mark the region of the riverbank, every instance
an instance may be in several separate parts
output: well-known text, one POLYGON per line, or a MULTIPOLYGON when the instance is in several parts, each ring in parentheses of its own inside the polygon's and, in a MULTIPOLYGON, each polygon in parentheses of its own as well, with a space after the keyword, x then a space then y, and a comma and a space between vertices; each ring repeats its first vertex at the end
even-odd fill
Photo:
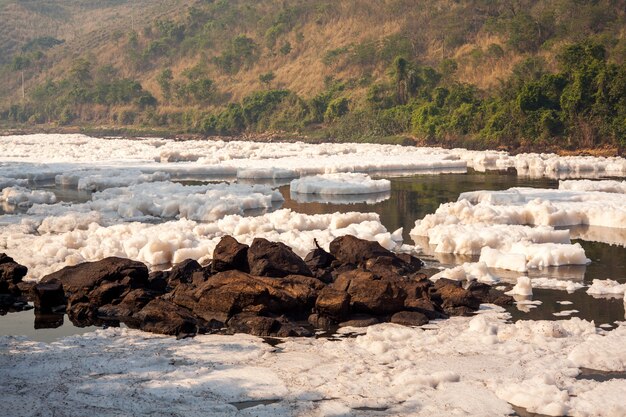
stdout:
MULTIPOLYGON (((374 138, 366 137, 359 141, 331 138, 324 129, 310 129, 304 132, 271 132, 259 133, 251 132, 236 136, 211 136, 195 133, 189 133, 173 129, 158 129, 146 127, 96 126, 60 126, 51 124, 34 126, 28 125, 12 126, 0 125, 0 136, 40 134, 81 134, 101 138, 111 137, 132 138, 160 138, 178 140, 213 140, 234 141, 241 140, 265 143, 278 142, 283 142, 287 143, 302 142, 314 144, 325 143, 365 143, 428 147, 440 147, 448 149, 463 147, 474 150, 490 150, 490 147, 475 147, 479 143, 471 142, 473 146, 467 147, 468 143, 438 143, 404 135, 387 136, 374 138)), ((537 145, 521 144, 517 146, 498 146, 497 150, 505 151, 513 155, 525 153, 552 153, 562 156, 586 156, 607 157, 620 156, 624 155, 624 149, 613 145, 602 145, 592 148, 577 148, 571 149, 554 145, 537 145)))

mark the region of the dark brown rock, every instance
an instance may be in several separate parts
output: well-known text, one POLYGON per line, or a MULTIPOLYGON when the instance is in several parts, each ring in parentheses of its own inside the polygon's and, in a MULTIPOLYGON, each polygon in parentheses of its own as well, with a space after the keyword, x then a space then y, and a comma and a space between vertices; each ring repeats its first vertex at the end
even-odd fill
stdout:
POLYGON ((309 324, 316 328, 324 330, 330 330, 334 327, 337 326, 337 322, 329 317, 314 313, 309 316, 307 320, 309 324))
POLYGON ((168 335, 175 335, 179 337, 194 335, 199 332, 199 323, 197 319, 189 310, 162 299, 158 298, 151 301, 140 311, 136 314, 136 318, 140 321, 139 325, 142 330, 150 332, 168 335))
POLYGON ((392 281, 378 279, 376 275, 368 271, 360 270, 355 270, 340 275, 332 286, 335 290, 342 291, 346 291, 350 296, 350 301, 351 311, 358 313, 364 313, 378 315, 392 314, 399 311, 403 310, 405 298, 408 296, 401 286, 392 281))
POLYGON ((65 306, 66 302, 65 295, 62 285, 59 281, 50 281, 46 283, 39 283, 33 286, 32 291, 35 308, 39 313, 49 313, 60 306, 65 306))
POLYGON ((221 272, 229 270, 237 270, 245 272, 249 272, 248 259, 247 260, 249 246, 247 245, 239 243, 237 240, 230 236, 224 236, 214 249, 212 264, 212 270, 215 272, 221 272))
POLYGON ((319 290, 325 285, 315 278, 296 275, 290 275, 283 278, 273 278, 253 276, 239 271, 232 270, 218 273, 212 276, 204 283, 195 288, 186 287, 174 292, 173 302, 192 308, 195 313, 204 318, 209 317, 229 317, 244 311, 254 312, 260 314, 288 314, 295 315, 308 313, 314 305, 319 290))
POLYGON ((192 278, 194 273, 202 270, 203 268, 196 260, 188 259, 173 266, 168 275, 167 281, 170 288, 175 288, 178 284, 183 283, 192 283, 192 278))
POLYGON ((380 320, 376 317, 370 315, 360 314, 356 314, 349 317, 346 321, 339 323, 339 327, 366 327, 380 323, 380 320))
POLYGON ((428 323, 429 320, 427 316, 419 312, 415 311, 401 311, 391 316, 390 322, 398 324, 408 326, 420 326, 428 323))
POLYGON ((110 257, 96 262, 87 262, 73 266, 69 266, 44 277, 41 281, 43 283, 55 280, 60 281, 66 293, 88 292, 105 281, 112 282, 122 281, 127 278, 128 285, 132 288, 139 288, 145 286, 148 281, 148 269, 144 264, 127 259, 114 257, 110 257))
POLYGON ((423 314, 429 319, 444 319, 449 317, 438 307, 430 300, 426 298, 407 298, 405 301, 404 308, 409 311, 415 311, 423 314))
POLYGON ((350 310, 350 296, 347 292, 339 291, 329 287, 327 287, 321 290, 316 301, 315 306, 316 311, 322 316, 325 316, 337 321, 345 320, 350 310))
POLYGON ((449 315, 467 315, 474 311, 478 310, 480 303, 480 299, 467 290, 456 284, 444 281, 440 284, 440 280, 435 284, 436 288, 435 294, 430 295, 441 300, 441 306, 445 313, 449 315))
POLYGON ((335 239, 330 244, 330 252, 340 263, 358 265, 370 259, 382 256, 385 257, 394 257, 393 253, 381 246, 378 242, 365 240, 350 235, 346 235, 335 239))
POLYGON ((107 304, 99 307, 97 311, 98 317, 105 318, 112 318, 119 319, 132 317, 140 311, 145 306, 159 295, 159 293, 145 288, 141 288, 132 290, 125 295, 121 301, 115 304, 107 304))
POLYGON ((240 313, 230 318, 227 323, 228 329, 233 333, 244 333, 267 337, 276 333, 280 326, 279 322, 274 318, 259 316, 252 314, 240 313))
POLYGON ((245 333, 267 337, 303 337, 312 336, 311 332, 307 329, 294 323, 283 317, 275 318, 254 315, 247 313, 242 313, 234 316, 227 322, 228 330, 233 333, 245 333))
POLYGON ((24 266, 17 263, 10 257, 3 253, 0 253, 0 282, 5 282, 9 284, 9 286, 15 285, 21 282, 24 276, 26 276, 28 269, 24 266))
POLYGON ((318 247, 307 254, 304 260, 307 265, 312 271, 320 269, 325 269, 331 267, 332 262, 336 259, 332 255, 320 247, 318 247))
POLYGON ((473 295, 479 299, 481 303, 495 304, 496 305, 503 306, 512 305, 514 301, 514 298, 510 296, 505 294, 501 291, 497 290, 489 285, 475 281, 472 281, 466 289, 473 295))
POLYGON ((115 301, 119 302, 130 290, 129 286, 122 282, 103 282, 87 294, 90 302, 97 307, 112 303, 115 301))
POLYGON ((147 284, 146 283, 146 288, 161 293, 165 293, 168 285, 168 281, 169 271, 154 271, 150 272, 147 284))
POLYGON ((248 262, 251 275, 273 277, 284 277, 291 274, 309 276, 313 276, 306 263, 285 244, 278 242, 271 242, 265 239, 259 238, 255 238, 248 250, 248 262))

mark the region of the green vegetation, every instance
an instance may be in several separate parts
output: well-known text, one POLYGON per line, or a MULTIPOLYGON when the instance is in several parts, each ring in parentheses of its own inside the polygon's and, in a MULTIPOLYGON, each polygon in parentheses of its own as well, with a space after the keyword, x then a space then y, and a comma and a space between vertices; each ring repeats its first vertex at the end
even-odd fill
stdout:
MULTIPOLYGON (((8 48, 0 65, 0 119, 3 123, 124 126, 213 135, 280 132, 337 140, 398 142, 402 137, 423 143, 469 147, 556 148, 626 147, 626 8, 621 0, 477 1, 428 0, 417 9, 411 0, 386 0, 383 7, 364 0, 349 2, 287 0, 282 2, 231 0, 181 0, 188 8, 170 6, 169 12, 126 30, 117 29, 106 36, 93 32, 93 42, 80 47, 55 33, 40 33, 8 48), (390 34, 389 21, 396 30, 390 34)), ((58 20, 71 15, 72 8, 54 8, 52 2, 47 9, 38 7, 36 12, 58 20)), ((121 0, 106 2, 107 11, 130 6, 130 2, 121 0)), ((144 7, 157 2, 142 0, 144 7)))

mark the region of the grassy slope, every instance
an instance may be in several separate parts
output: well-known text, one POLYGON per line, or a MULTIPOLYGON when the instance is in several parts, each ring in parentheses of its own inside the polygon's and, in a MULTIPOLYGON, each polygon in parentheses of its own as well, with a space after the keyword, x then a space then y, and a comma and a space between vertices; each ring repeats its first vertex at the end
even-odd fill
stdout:
MULTIPOLYGON (((356 0, 348 2, 288 0, 283 2, 263 0, 257 2, 230 0, 222 10, 214 5, 220 1, 186 0, 167 1, 155 0, 104 0, 96 3, 84 0, 42 1, 20 1, 0 0, 0 20, 7 23, 0 27, 0 49, 6 62, 26 41, 39 36, 53 36, 67 42, 47 52, 43 68, 28 76, 27 87, 47 80, 65 77, 75 57, 87 57, 96 67, 111 64, 118 70, 121 76, 134 78, 163 102, 156 77, 165 68, 172 68, 176 80, 185 70, 199 64, 229 101, 238 101, 253 91, 264 89, 258 75, 271 71, 276 74, 271 88, 287 88, 304 97, 311 97, 325 89, 329 79, 352 81, 348 95, 355 102, 362 101, 370 84, 388 79, 389 58, 363 64, 350 59, 356 46, 374 44, 379 50, 396 35, 409 43, 411 60, 438 68, 443 59, 454 59, 458 66, 453 78, 487 90, 495 88, 510 76, 516 64, 531 56, 543 57, 549 68, 556 68, 555 56, 564 43, 586 36, 611 37, 610 60, 620 62, 626 55, 626 31, 624 27, 625 1, 580 2, 578 11, 571 11, 567 1, 532 1, 520 0, 511 2, 427 0, 418 3, 406 0, 356 0), (154 38, 154 22, 159 19, 170 19, 175 22, 187 22, 189 6, 214 9, 213 20, 226 23, 224 27, 210 32, 210 41, 200 48, 187 48, 159 57, 140 69, 129 63, 127 38, 132 24, 139 35, 140 47, 146 47, 154 38), (548 12, 556 14, 555 22, 560 22, 565 31, 533 51, 521 51, 509 46, 509 32, 489 27, 489 20, 506 14, 515 15, 526 10, 539 20, 548 12), (237 34, 246 34, 259 45, 260 55, 255 63, 234 74, 224 74, 210 60, 226 49, 229 41, 237 34), (300 8, 289 29, 279 35, 275 48, 267 47, 266 32, 285 5, 300 8), (332 62, 324 62, 329 52, 343 49, 348 50, 332 62), (288 41, 293 48, 288 55, 279 54, 278 47, 288 41), (494 57, 485 53, 494 45, 498 45, 503 53, 494 57)), ((19 78, 5 68, 0 73, 0 105, 19 101, 19 78)))

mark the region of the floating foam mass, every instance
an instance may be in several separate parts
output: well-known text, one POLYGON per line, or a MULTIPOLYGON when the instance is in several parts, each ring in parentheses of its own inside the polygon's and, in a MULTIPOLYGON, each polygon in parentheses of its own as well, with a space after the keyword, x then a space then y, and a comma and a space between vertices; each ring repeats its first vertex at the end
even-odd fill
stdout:
POLYGON ((306 194, 339 195, 344 195, 365 194, 387 192, 391 190, 391 184, 389 180, 382 179, 378 180, 373 180, 368 174, 350 173, 343 173, 339 174, 326 174, 301 178, 292 181, 290 185, 291 192, 295 193, 306 194))
POLYGON ((424 416, 439 415, 443 409, 446 415, 503 416, 514 414, 513 406, 525 408, 528 412, 552 415, 590 415, 623 416, 626 411, 623 398, 626 381, 619 379, 600 381, 576 378, 582 367, 611 371, 623 371, 626 334, 623 325, 608 333, 597 330, 595 324, 577 318, 555 321, 527 321, 507 322, 508 315, 498 308, 485 308, 475 317, 455 317, 425 329, 388 324, 372 326, 356 337, 282 340, 277 350, 259 338, 240 334, 231 336, 207 335, 181 340, 123 328, 111 328, 68 338, 50 344, 33 342, 17 337, 0 337, 0 355, 3 383, 3 410, 8 415, 23 415, 27 403, 29 413, 78 415, 93 409, 100 416, 164 414, 236 416, 247 415, 268 416, 367 415, 369 409, 385 409, 371 414, 424 416), (236 406, 255 401, 258 406, 238 411, 236 406))
POLYGON ((302 257, 316 247, 314 241, 327 248, 330 242, 337 237, 348 234, 365 239, 377 241, 386 248, 392 249, 399 245, 400 232, 390 233, 381 223, 378 214, 357 212, 311 215, 302 214, 283 209, 260 216, 248 217, 237 215, 228 215, 214 221, 200 223, 186 219, 154 224, 134 222, 102 226, 98 212, 83 213, 81 217, 71 214, 59 217, 47 217, 40 222, 29 222, 5 226, 4 232, 0 237, 0 250, 29 268, 28 279, 37 279, 62 267, 86 261, 94 261, 110 256, 117 256, 138 260, 153 266, 180 262, 189 258, 205 261, 210 258, 216 245, 224 235, 231 235, 241 242, 250 244, 255 237, 262 237, 289 245, 302 257))
POLYGON ((0 202, 4 202, 8 204, 23 207, 31 206, 34 204, 51 204, 56 202, 56 197, 54 193, 46 191, 34 190, 35 191, 19 186, 9 187, 3 189, 0 195, 0 202))

